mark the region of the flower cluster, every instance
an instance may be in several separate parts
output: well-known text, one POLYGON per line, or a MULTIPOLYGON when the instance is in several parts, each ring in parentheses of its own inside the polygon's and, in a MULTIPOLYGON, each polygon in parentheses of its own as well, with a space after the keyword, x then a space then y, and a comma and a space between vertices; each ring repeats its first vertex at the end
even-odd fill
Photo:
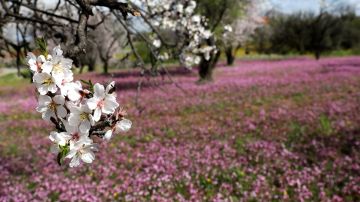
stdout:
MULTIPOLYGON (((214 34, 210 30, 206 29, 206 18, 195 13, 196 3, 194 0, 183 0, 179 1, 171 0, 160 1, 154 0, 141 0, 148 14, 149 21, 153 26, 163 30, 172 31, 176 36, 176 40, 177 46, 181 48, 179 56, 180 62, 187 67, 199 64, 201 60, 200 56, 204 56, 206 60, 210 59, 211 54, 215 54, 217 50, 215 46, 207 45, 206 41, 214 34), (186 39, 181 42, 180 39, 186 39)), ((159 37, 152 37, 152 45, 158 50, 163 44, 159 37)), ((163 60, 162 56, 159 60, 163 60)))
POLYGON ((54 124, 57 131, 51 132, 49 138, 53 143, 51 151, 58 154, 58 161, 60 165, 64 158, 71 158, 70 167, 74 167, 79 166, 81 162, 90 163, 95 159, 94 151, 97 151, 97 146, 94 142, 93 137, 100 137, 109 141, 113 133, 125 132, 129 130, 132 124, 130 120, 124 118, 126 113, 119 105, 116 100, 115 86, 115 82, 112 82, 105 87, 97 82, 94 86, 91 81, 87 82, 83 81, 90 89, 84 89, 80 81, 73 81, 72 60, 64 57, 60 45, 53 49, 51 54, 41 55, 37 57, 32 53, 28 53, 27 62, 33 74, 33 81, 39 93, 37 111, 42 114, 42 118, 54 124))

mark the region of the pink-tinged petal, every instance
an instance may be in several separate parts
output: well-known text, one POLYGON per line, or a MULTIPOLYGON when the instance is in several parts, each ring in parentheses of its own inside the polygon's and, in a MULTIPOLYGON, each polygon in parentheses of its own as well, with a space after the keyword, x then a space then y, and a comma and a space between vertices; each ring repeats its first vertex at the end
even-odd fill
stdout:
POLYGON ((100 120, 101 116, 101 109, 100 108, 96 108, 94 112, 94 121, 96 122, 100 120))
POLYGON ((56 95, 56 97, 55 95, 53 99, 56 104, 63 105, 65 104, 65 97, 61 95, 56 95))
POLYGON ((105 97, 105 91, 104 86, 98 83, 97 82, 94 86, 94 97, 102 99, 105 97))
POLYGON ((42 71, 42 72, 50 74, 53 68, 52 63, 49 61, 47 61, 43 63, 41 67, 42 71))
POLYGON ((64 106, 61 105, 56 107, 58 117, 62 118, 66 117, 67 113, 66 108, 65 110, 64 106))
POLYGON ((97 108, 98 103, 98 99, 94 98, 90 98, 86 103, 89 108, 89 109, 93 110, 97 108))

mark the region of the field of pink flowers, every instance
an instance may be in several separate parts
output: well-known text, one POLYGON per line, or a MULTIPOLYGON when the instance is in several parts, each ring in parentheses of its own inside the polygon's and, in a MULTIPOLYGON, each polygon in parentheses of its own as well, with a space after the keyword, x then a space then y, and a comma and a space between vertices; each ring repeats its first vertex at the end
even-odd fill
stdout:
POLYGON ((120 71, 108 76, 93 74, 80 75, 79 78, 101 81, 115 80, 117 84, 118 102, 128 109, 129 117, 133 122, 133 127, 128 134, 114 136, 111 142, 101 144, 94 163, 74 169, 57 165, 54 154, 50 154, 50 142, 47 138, 51 128, 34 109, 36 104, 34 89, 30 84, 13 87, 9 85, 0 86, 0 201, 206 201, 360 201, 360 57, 347 57, 343 58, 328 58, 318 61, 302 58, 274 61, 240 61, 233 67, 218 67, 215 72, 215 82, 207 85, 196 85, 196 71, 172 70, 172 78, 181 89, 165 76, 150 80, 144 79, 137 108, 135 102, 139 71, 120 71))

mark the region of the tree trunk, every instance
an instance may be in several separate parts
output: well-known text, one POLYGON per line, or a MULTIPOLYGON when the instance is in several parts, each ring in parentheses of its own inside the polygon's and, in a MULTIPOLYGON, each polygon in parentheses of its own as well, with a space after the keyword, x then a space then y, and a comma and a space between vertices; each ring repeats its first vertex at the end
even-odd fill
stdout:
POLYGON ((91 72, 95 71, 95 64, 91 62, 88 64, 88 71, 91 72))
POLYGON ((316 60, 319 60, 320 58, 320 52, 319 51, 315 51, 315 56, 316 60))
POLYGON ((199 67, 199 77, 200 75, 199 83, 204 83, 211 82, 213 79, 213 70, 215 67, 219 59, 221 53, 220 50, 216 53, 216 54, 211 56, 209 60, 206 60, 203 56, 199 67))
POLYGON ((103 72, 104 74, 108 74, 108 61, 103 61, 103 72))
POLYGON ((21 48, 22 47, 18 46, 16 48, 17 55, 16 56, 16 62, 17 72, 17 76, 19 77, 21 76, 20 63, 21 62, 20 59, 20 54, 21 48))
POLYGON ((234 64, 235 59, 235 55, 233 53, 233 48, 234 47, 230 46, 226 48, 225 51, 226 56, 227 60, 227 65, 228 65, 230 66, 234 64))
MULTIPOLYGON (((198 72, 200 77, 198 83, 205 83, 209 82, 213 80, 212 74, 215 67, 220 57, 220 55, 221 53, 219 49, 216 54, 210 54, 210 59, 208 60, 205 59, 204 55, 201 56, 201 61, 199 66, 199 70, 198 72)), ((208 46, 214 46, 215 44, 215 39, 213 36, 206 41, 208 46)))

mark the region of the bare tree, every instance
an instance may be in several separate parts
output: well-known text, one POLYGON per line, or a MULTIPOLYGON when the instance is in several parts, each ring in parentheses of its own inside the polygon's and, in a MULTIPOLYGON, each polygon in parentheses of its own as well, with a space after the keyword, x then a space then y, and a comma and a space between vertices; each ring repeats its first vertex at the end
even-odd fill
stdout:
POLYGON ((76 58, 80 54, 85 52, 88 42, 87 37, 89 29, 94 29, 98 26, 103 23, 103 19, 94 24, 89 24, 89 18, 95 14, 93 12, 95 7, 99 7, 117 12, 125 19, 130 14, 137 16, 138 12, 130 7, 127 3, 123 3, 112 0, 78 0, 74 1, 68 0, 58 0, 54 8, 50 9, 41 8, 41 6, 38 1, 11 0, 11 1, 0 0, 1 6, 4 11, 2 15, 3 19, 2 21, 9 22, 15 22, 20 24, 31 23, 32 28, 34 29, 33 34, 35 38, 39 32, 45 36, 51 36, 48 38, 59 38, 66 55, 72 58, 76 58), (74 31, 74 33, 66 36, 63 31, 66 30, 74 31), (28 10, 27 15, 19 11, 28 10), (68 15, 64 14, 64 10, 68 13, 68 15))

